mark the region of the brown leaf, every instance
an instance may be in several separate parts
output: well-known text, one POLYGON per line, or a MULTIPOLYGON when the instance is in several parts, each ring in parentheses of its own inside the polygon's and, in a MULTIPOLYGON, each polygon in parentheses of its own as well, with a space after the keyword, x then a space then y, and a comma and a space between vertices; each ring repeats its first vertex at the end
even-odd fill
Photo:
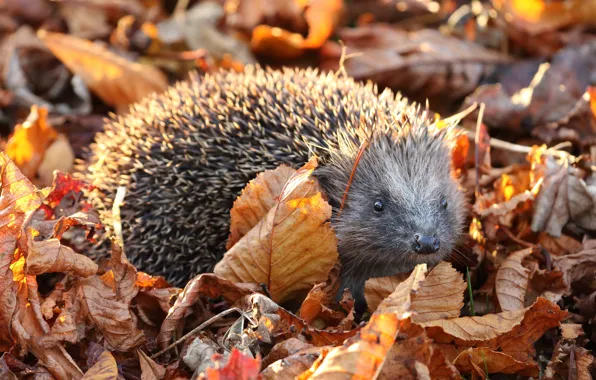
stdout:
POLYGON ((395 276, 370 278, 365 284, 365 297, 368 306, 368 310, 371 312, 375 311, 380 303, 388 296, 395 291, 399 284, 406 280, 409 276, 409 273, 401 273, 395 276))
POLYGON ((426 335, 423 328, 417 325, 406 322, 398 335, 398 337, 388 353, 378 378, 381 379, 416 379, 411 373, 415 373, 415 363, 418 362, 426 365, 430 363, 433 351, 432 342, 426 335))
POLYGON ((5 150, 8 155, 27 177, 32 180, 36 177, 38 170, 44 158, 46 150, 58 136, 57 132, 47 122, 48 110, 44 107, 31 106, 31 111, 26 121, 16 126, 14 131, 6 144, 5 150))
POLYGON ((258 174, 256 178, 249 182, 240 195, 235 201, 230 213, 230 236, 226 248, 228 250, 261 221, 274 206, 286 183, 296 171, 296 170, 285 165, 281 165, 274 170, 269 170, 258 174))
POLYGON ((0 197, 0 248, 2 253, 0 260, 0 347, 12 347, 14 337, 11 331, 12 321, 16 311, 17 301, 16 297, 17 285, 13 280, 13 271, 11 267, 14 257, 13 255, 17 246, 17 241, 23 224, 28 215, 41 205, 48 191, 39 191, 20 171, 5 152, 0 152, 0 163, 2 190, 0 197))
POLYGON ((161 93, 167 89, 168 83, 164 74, 154 67, 129 61, 92 42, 69 35, 40 30, 37 35, 59 59, 74 73, 80 76, 90 89, 106 103, 115 106, 126 106, 140 100, 151 93, 161 93))
POLYGON ((166 371, 164 367, 158 364, 154 361, 141 350, 137 350, 139 358, 142 373, 141 374, 141 380, 160 380, 164 378, 166 371))
POLYGON ((586 240, 584 243, 584 250, 578 253, 567 255, 565 256, 553 257, 553 266, 559 271, 563 273, 563 279, 570 288, 575 288, 581 290, 585 290, 585 283, 588 282, 593 281, 593 276, 596 271, 596 247, 593 246, 595 240, 586 240))
POLYGON ((59 379, 68 378, 81 378, 82 372, 67 351, 61 344, 54 347, 46 347, 44 339, 50 331, 48 323, 43 319, 40 306, 38 288, 35 276, 27 276, 21 282, 22 285, 20 289, 19 300, 21 304, 17 317, 12 322, 12 327, 18 342, 28 351, 30 351, 39 361, 54 377, 59 379))
POLYGON ((353 336, 358 332, 358 328, 346 331, 333 329, 324 330, 311 327, 304 321, 287 310, 281 307, 265 296, 261 294, 253 294, 243 301, 243 309, 249 310, 256 315, 260 316, 257 328, 257 334, 260 340, 267 343, 271 343, 275 341, 279 341, 300 335, 306 339, 311 344, 318 346, 336 345, 353 336))
MULTIPOLYGON (((382 87, 398 89, 407 96, 424 103, 426 98, 430 98, 430 105, 443 104, 447 101, 458 100, 474 91, 485 74, 492 72, 498 63, 506 62, 508 58, 469 41, 463 41, 432 29, 424 29, 414 32, 409 32, 390 25, 377 23, 356 28, 342 28, 338 32, 339 39, 347 46, 346 54, 357 54, 344 62, 347 73, 358 80, 370 80, 382 87)), ((343 46, 335 42, 328 42, 322 49, 323 60, 321 64, 323 69, 337 70, 339 64, 343 46)))
MULTIPOLYGON (((560 321, 567 315, 567 311, 562 311, 558 306, 543 298, 539 298, 534 304, 527 308, 515 311, 509 311, 496 314, 489 314, 478 317, 464 317, 453 319, 439 320, 422 323, 429 337, 436 342, 461 347, 467 347, 484 346, 493 350, 499 350, 511 356, 518 361, 526 361, 533 351, 533 343, 549 329, 559 325, 560 321)), ((450 352, 442 348, 449 360, 453 358, 449 356, 450 352)))
POLYGON ((263 380, 294 379, 309 369, 319 357, 318 353, 304 352, 298 352, 282 359, 276 361, 264 369, 261 374, 263 380))
POLYGON ((409 309, 411 302, 412 294, 418 289, 426 273, 426 264, 421 264, 416 266, 411 275, 404 282, 400 283, 394 292, 381 303, 366 326, 355 336, 349 339, 341 346, 333 349, 313 365, 310 370, 303 373, 298 379, 302 380, 309 379, 346 378, 350 377, 361 378, 377 378, 387 355, 392 347, 398 333, 402 328, 408 324, 409 309))
POLYGON ((562 235, 559 237, 554 237, 541 231, 538 235, 538 243, 544 248, 552 255, 560 256, 568 254, 572 254, 580 252, 582 249, 582 244, 578 241, 571 237, 566 235, 562 235))
POLYGON ((85 374, 81 380, 112 380, 118 378, 118 368, 116 362, 114 358, 110 352, 106 350, 100 356, 96 364, 93 365, 85 374))
MULTIPOLYGON (((441 262, 430 271, 420 286, 416 293, 412 295, 412 302, 411 309, 413 313, 412 322, 419 323, 438 319, 453 318, 459 317, 461 308, 463 307, 464 292, 467 286, 460 273, 455 270, 449 262, 441 262)), ((365 295, 369 306, 369 310, 373 311, 376 302, 379 297, 384 300, 396 287, 394 284, 398 283, 398 277, 389 277, 387 278, 378 278, 368 280, 365 286, 365 295), (378 286, 384 284, 383 288, 378 286)))
POLYGON ((491 129, 505 130, 509 133, 518 135, 528 130, 534 136, 549 144, 554 141, 567 140, 579 143, 585 143, 584 139, 593 139, 594 130, 590 123, 586 123, 583 119, 590 116, 589 96, 585 95, 591 78, 589 74, 594 66, 594 45, 572 45, 556 52, 556 54, 549 63, 543 63, 529 71, 527 62, 521 62, 514 65, 508 70, 502 70, 503 75, 497 76, 493 84, 486 84, 479 87, 466 100, 462 107, 467 107, 475 102, 486 104, 483 120, 491 129), (523 75, 527 72, 534 76, 523 75), (568 133, 559 135, 563 130, 568 133))
POLYGON ((130 302, 139 290, 134 286, 136 271, 133 266, 128 263, 120 248, 114 245, 112 251, 112 257, 110 261, 112 269, 100 278, 96 276, 79 280, 86 307, 89 313, 89 317, 97 326, 110 345, 119 351, 126 351, 143 343, 145 337, 142 331, 137 328, 130 309, 130 302))
POLYGON ((271 350, 268 355, 264 358, 262 363, 264 366, 268 366, 274 362, 281 360, 289 356, 305 350, 308 350, 315 347, 311 344, 307 343, 300 339, 296 338, 290 338, 276 344, 271 350))
POLYGON ((487 348, 470 348, 458 354, 453 363, 460 372, 465 374, 472 373, 477 375, 482 378, 489 374, 495 373, 508 374, 512 374, 531 377, 537 377, 539 373, 539 369, 537 364, 533 362, 522 362, 516 360, 507 354, 491 350, 487 348))
POLYGON ((39 275, 44 273, 57 272, 70 272, 77 276, 88 277, 96 273, 98 269, 97 264, 87 257, 77 253, 71 248, 61 244, 59 239, 51 239, 40 241, 33 241, 34 231, 28 227, 27 236, 27 242, 28 246, 27 253, 27 273, 33 275, 39 275))
POLYGON ((533 253, 534 248, 528 248, 510 254, 500 267, 496 276, 496 293, 500 306, 503 311, 513 311, 525 308, 525 298, 529 280, 530 270, 523 266, 522 262, 525 258, 533 253))
POLYGON ((281 302, 298 296, 300 292, 306 293, 313 284, 325 281, 330 271, 337 261, 337 239, 329 222, 331 215, 331 206, 324 200, 317 181, 310 175, 316 166, 316 161, 311 160, 287 181, 275 207, 237 243, 229 250, 215 267, 214 273, 233 282, 265 284, 273 300, 281 302))
POLYGON ((221 297, 230 304, 233 304, 244 296, 252 294, 254 290, 249 287, 237 285, 230 281, 220 278, 213 274, 201 274, 189 281, 189 282, 176 300, 175 304, 170 308, 167 316, 160 328, 160 332, 156 340, 160 348, 165 348, 169 343, 173 335, 183 320, 192 310, 195 304, 200 301, 199 297, 204 296, 212 299, 221 297))

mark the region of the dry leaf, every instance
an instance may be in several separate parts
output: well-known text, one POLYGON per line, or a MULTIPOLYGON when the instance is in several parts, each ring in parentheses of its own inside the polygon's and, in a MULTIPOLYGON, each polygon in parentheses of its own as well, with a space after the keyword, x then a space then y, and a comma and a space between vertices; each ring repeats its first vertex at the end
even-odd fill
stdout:
POLYGON ((11 328, 17 304, 16 294, 17 290, 17 284, 13 282, 13 271, 11 267, 13 263, 13 254, 17 246, 17 241, 23 224, 28 215, 41 205, 48 191, 39 191, 20 171, 5 152, 0 152, 0 164, 2 187, 2 191, 0 195, 0 247, 3 253, 0 259, 0 313, 0 347, 9 347, 13 345, 14 338, 11 328))
MULTIPOLYGON (((412 297, 411 311, 413 312, 412 321, 418 323, 440 319, 459 317, 461 308, 463 307, 464 292, 467 286, 463 280, 462 275, 453 268, 449 262, 441 262, 430 271, 422 283, 417 291, 412 297)), ((396 276, 387 278, 380 278, 368 280, 365 286, 365 294, 369 306, 369 310, 373 311, 377 300, 379 296, 383 299, 388 296, 387 290, 391 292, 396 288, 391 289, 391 286, 399 281, 396 276), (378 286, 384 283, 383 289, 378 286)))
POLYGON ((488 374, 498 373, 505 374, 514 374, 520 376, 537 377, 539 373, 539 369, 537 364, 533 362, 525 362, 517 361, 507 354, 491 350, 487 348, 470 348, 458 354, 453 363, 460 372, 465 374, 472 373, 484 378, 488 374))
POLYGON ((382 302, 365 327, 355 336, 349 339, 341 346, 333 349, 318 361, 307 371, 297 378, 301 380, 312 379, 343 378, 353 377, 360 378, 376 378, 381 370, 389 351, 392 347, 398 333, 404 326, 410 324, 407 320, 410 314, 409 310, 411 303, 412 295, 419 287, 424 278, 426 271, 426 264, 421 264, 416 266, 411 275, 404 282, 400 283, 394 292, 382 302))
POLYGON ((432 342, 426 335, 422 327, 406 322, 400 331, 398 337, 390 350, 387 354, 387 357, 378 378, 381 379, 414 379, 418 376, 412 376, 416 372, 415 365, 416 361, 427 366, 430 362, 433 353, 432 342))
POLYGON ((365 298, 370 312, 374 312, 382 301, 396 289, 398 285, 409 277, 409 273, 401 273, 395 276, 371 278, 366 281, 365 286, 365 298))
POLYGON ((308 351, 313 348, 315 348, 316 352, 320 352, 320 348, 316 348, 311 344, 305 342, 297 338, 290 338, 276 344, 271 350, 268 355, 264 358, 262 363, 264 366, 268 366, 274 362, 281 360, 291 355, 304 351, 308 351))
POLYGON ((513 311, 525 308, 525 298, 529 280, 530 270, 523 266, 522 262, 525 258, 533 253, 534 248, 529 248, 511 253, 502 264, 497 273, 496 278, 496 293, 500 306, 503 311, 513 311))
POLYGON ((281 193, 285 184, 297 170, 281 164, 276 170, 269 170, 258 174, 256 178, 249 182, 240 195, 235 201, 230 213, 230 227, 231 233, 226 248, 228 250, 235 244, 264 218, 267 214, 276 204, 277 198, 281 193))
POLYGON ((161 93, 167 89, 168 83, 164 74, 154 67, 129 61, 90 41, 68 35, 40 30, 37 35, 48 47, 72 72, 81 77, 90 89, 106 103, 118 107, 126 106, 136 102, 152 93, 161 93))
POLYGON ((141 380, 160 380, 164 378, 166 371, 164 367, 158 364, 154 361, 141 350, 137 350, 139 358, 141 369, 141 380))
POLYGON ((16 126, 12 135, 6 144, 5 150, 8 155, 27 177, 32 180, 36 177, 39 168, 43 160, 47 149, 58 136, 57 132, 47 123, 47 109, 43 107, 32 106, 31 111, 27 119, 23 123, 16 126))
POLYGON ((358 329, 354 329, 346 331, 341 330, 337 331, 334 327, 327 330, 318 329, 311 327, 304 321, 280 306, 262 294, 252 294, 244 300, 241 306, 244 310, 248 310, 255 315, 259 315, 257 330, 257 335, 262 342, 270 343, 294 336, 301 335, 312 345, 319 346, 336 345, 353 336, 358 333, 358 329))
POLYGON ((317 180, 310 176, 317 163, 312 160, 299 170, 287 181, 275 207, 228 251, 216 266, 214 271, 217 275, 234 282, 265 284, 274 301, 280 302, 297 296, 299 292, 306 292, 316 283, 326 280, 330 271, 337 261, 337 239, 330 225, 331 207, 323 198, 317 180))
POLYGON ((596 247, 592 246, 594 240, 588 240, 584 242, 584 250, 578 253, 557 257, 553 257, 553 266, 559 271, 563 273, 563 279, 569 287, 577 286, 586 291, 584 283, 592 281, 594 274, 596 271, 596 247))
POLYGON ((114 358, 110 352, 106 350, 100 356, 98 360, 85 374, 81 380, 114 380, 118 378, 118 367, 114 358))
MULTIPOLYGON (((538 298, 534 304, 527 308, 515 311, 509 311, 496 314, 489 314, 478 317, 464 317, 453 319, 439 320, 422 323, 426 330, 428 336, 436 342, 457 347, 472 347, 481 345, 494 350, 498 349, 519 361, 527 361, 529 356, 533 353, 533 343, 542 336, 544 332, 558 325, 568 313, 544 298, 538 298)), ((450 347, 441 347, 449 360, 455 358, 449 356, 454 352, 447 349, 450 347)))
POLYGON ((72 248, 62 245, 58 238, 39 241, 33 241, 34 230, 28 227, 27 236, 27 273, 33 275, 39 275, 44 273, 57 272, 71 272, 75 275, 83 277, 89 277, 97 272, 98 266, 89 258, 75 252, 72 248))
MULTIPOLYGON (((423 103, 428 97, 431 105, 437 106, 449 101, 457 101, 475 90, 485 75, 493 71, 497 64, 508 61, 508 57, 489 50, 469 41, 463 41, 432 29, 426 29, 410 32, 391 25, 378 23, 354 28, 342 28, 337 33, 339 38, 347 48, 345 53, 352 56, 343 63, 348 74, 360 81, 371 80, 382 88, 386 87, 399 90, 407 96, 423 103)), ((328 42, 322 49, 323 60, 321 64, 322 69, 337 70, 343 51, 343 45, 336 42, 328 42)))
POLYGON ((159 335, 156 340, 159 347, 164 348, 168 345, 173 335, 185 317, 189 314, 196 303, 200 301, 199 297, 204 296, 214 299, 222 296, 229 304, 233 304, 244 296, 249 295, 253 293, 253 289, 234 284, 230 281, 220 278, 213 274, 200 274, 190 281, 176 300, 175 304, 170 308, 166 318, 161 326, 159 335))
POLYGON ((145 337, 142 331, 138 329, 130 309, 130 302, 139 290, 134 286, 136 271, 132 265, 128 263, 120 248, 114 244, 112 251, 112 257, 110 262, 113 269, 100 278, 96 276, 79 280, 80 285, 86 307, 89 313, 89 317, 96 325, 111 346, 120 351, 125 351, 138 346, 144 342, 145 337))

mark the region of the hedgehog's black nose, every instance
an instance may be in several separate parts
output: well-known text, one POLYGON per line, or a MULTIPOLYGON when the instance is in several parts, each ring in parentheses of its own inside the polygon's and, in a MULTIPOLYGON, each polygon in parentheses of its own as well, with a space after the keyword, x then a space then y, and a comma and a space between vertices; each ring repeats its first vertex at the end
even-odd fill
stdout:
POLYGON ((438 238, 434 236, 431 236, 416 234, 414 244, 414 250, 418 253, 423 254, 427 254, 434 253, 438 251, 440 247, 440 242, 438 238))

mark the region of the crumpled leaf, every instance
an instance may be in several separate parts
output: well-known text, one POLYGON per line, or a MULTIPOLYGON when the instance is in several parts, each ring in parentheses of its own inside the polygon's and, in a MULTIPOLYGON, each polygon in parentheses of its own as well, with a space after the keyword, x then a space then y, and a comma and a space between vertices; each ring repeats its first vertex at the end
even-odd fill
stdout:
MULTIPOLYGON (((268 366, 273 363, 277 361, 281 360, 297 353, 302 352, 309 351, 314 348, 317 354, 320 352, 320 349, 311 344, 307 343, 300 339, 296 338, 290 338, 276 344, 271 350, 268 355, 264 358, 262 362, 263 366, 268 366)), ((306 368, 299 373, 305 372, 306 368)))
POLYGON ((140 378, 143 380, 160 380, 164 378, 166 371, 164 367, 158 364, 154 361, 141 350, 137 350, 139 358, 142 373, 140 378))
POLYGON ((508 70, 503 70, 504 75, 496 76, 493 84, 485 84, 477 88, 465 101, 461 108, 465 108, 476 102, 484 103, 486 107, 483 116, 483 122, 492 129, 504 130, 512 134, 530 133, 548 144, 554 141, 562 140, 580 143, 592 137, 594 132, 590 123, 583 122, 582 118, 590 116, 589 96, 586 95, 590 79, 589 71, 593 70, 596 45, 587 44, 579 46, 572 45, 560 50, 552 59, 550 63, 542 63, 532 71, 533 76, 520 81, 520 74, 527 72, 528 62, 522 62, 508 70))
POLYGON ((215 267, 214 271, 217 275, 234 282, 265 284, 274 301, 281 302, 296 296, 300 292, 307 292, 313 284, 325 281, 330 271, 337 261, 337 239, 330 225, 331 207, 324 199, 316 179, 310 176, 316 165, 314 158, 298 171, 287 181, 275 207, 268 212, 265 217, 235 244, 215 267))
POLYGON ((8 155, 13 161, 28 178, 32 180, 36 177, 39 168, 43 161, 46 150, 58 136, 58 134, 47 121, 48 110, 44 107, 32 106, 31 111, 28 117, 23 123, 16 126, 14 131, 6 144, 5 150, 8 155))
POLYGON ((496 276, 496 294, 500 304, 502 311, 513 311, 525 308, 525 298, 529 280, 530 270, 522 265, 522 262, 525 258, 533 253, 533 248, 528 248, 510 254, 507 258, 501 265, 496 276))
MULTIPOLYGON (((473 92, 486 74, 492 72, 497 64, 506 62, 510 59, 469 41, 460 40, 433 29, 424 29, 413 32, 403 30, 391 25, 376 23, 355 28, 343 28, 338 31, 339 39, 347 46, 346 55, 358 54, 347 59, 343 64, 348 75, 360 81, 371 80, 381 88, 387 87, 401 91, 408 97, 423 103, 428 97, 431 104, 443 104, 448 101, 456 101, 473 92)), ((344 46, 336 42, 328 42, 322 49, 323 60, 321 65, 324 70, 338 70, 344 46)))
POLYGON ((327 330, 318 329, 310 326, 304 321, 287 310, 281 307, 265 296, 261 294, 252 294, 243 301, 241 306, 245 310, 250 310, 252 313, 260 316, 256 330, 258 337, 263 342, 270 343, 299 335, 301 335, 308 340, 308 342, 316 346, 336 345, 353 336, 358 333, 358 329, 353 329, 345 331, 336 329, 332 327, 327 330))
POLYGON ((575 286, 580 287, 580 290, 586 290, 583 284, 588 281, 592 281, 594 273, 596 272, 596 240, 590 240, 584 241, 584 250, 578 253, 557 257, 553 257, 553 266, 559 271, 563 273, 563 279, 570 289, 575 286))
POLYGON ((197 276, 190 281, 176 300, 175 304, 170 308, 167 316, 161 326, 159 335, 156 339, 157 343, 160 348, 165 348, 169 343, 173 335, 185 318, 192 312, 194 305, 199 301, 199 296, 205 296, 211 298, 223 297, 228 303, 233 304, 244 296, 252 294, 254 290, 247 286, 241 286, 212 274, 205 273, 197 276))
MULTIPOLYGON (((461 274, 454 269, 449 262, 441 262, 430 271, 420 286, 416 293, 412 295, 411 311, 413 312, 412 321, 416 323, 420 323, 433 320, 459 317, 461 308, 463 307, 464 292, 467 286, 463 279, 461 274)), ((373 311, 376 306, 375 303, 378 298, 374 298, 373 294, 380 294, 383 300, 388 296, 387 291, 393 291, 390 287, 379 288, 380 284, 389 282, 393 285, 399 281, 396 277, 390 277, 388 278, 380 278, 368 280, 365 286, 365 296, 369 306, 369 310, 373 311)))
POLYGON ((98 266, 89 258, 83 255, 76 253, 72 248, 62 245, 59 239, 55 238, 46 240, 38 241, 33 241, 33 230, 28 227, 27 236, 28 245, 27 254, 27 273, 33 275, 39 275, 43 273, 58 272, 71 272, 75 275, 83 277, 89 277, 97 272, 98 266))
POLYGON ((110 352, 106 350, 100 356, 98 360, 85 374, 81 380, 110 380, 118 378, 118 369, 116 361, 110 352))
POLYGON ((355 336, 347 340, 342 346, 334 348, 326 354, 322 354, 318 361, 307 371, 297 378, 303 380, 309 379, 346 378, 350 377, 365 378, 376 378, 381 370, 387 355, 393 345, 397 335, 407 322, 410 314, 409 310, 412 302, 412 294, 418 290, 427 270, 425 263, 416 266, 407 280, 399 284, 395 291, 381 303, 366 326, 355 336))
POLYGON ((546 378, 554 378, 558 377, 565 378, 574 378, 584 380, 592 379, 590 368, 594 360, 593 353, 580 346, 585 345, 585 335, 580 324, 563 324, 561 327, 561 336, 554 349, 552 356, 544 373, 546 378))
POLYGON ((106 49, 87 40, 68 35, 40 30, 37 35, 48 47, 72 72, 81 77, 87 86, 106 103, 115 106, 126 106, 140 100, 151 93, 161 93, 167 89, 168 83, 163 73, 154 67, 129 61, 111 52, 106 49))
POLYGON ((0 177, 2 184, 2 191, 0 195, 0 246, 2 254, 0 260, 0 347, 12 346, 14 336, 11 327, 17 305, 16 293, 17 289, 17 284, 13 282, 13 271, 11 267, 14 258, 13 254, 17 246, 17 241, 23 224, 28 215, 39 207, 49 190, 41 191, 34 186, 10 159, 6 153, 0 152, 0 177))
POLYGON ((481 377, 481 378, 488 374, 496 373, 507 374, 512 374, 531 377, 537 377, 539 373, 539 369, 537 364, 533 362, 525 362, 517 361, 507 354, 491 350, 487 348, 482 347, 480 348, 470 348, 460 353, 453 362, 457 369, 462 373, 473 373, 481 377))
POLYGON ((596 228, 596 195, 596 186, 592 175, 585 179, 580 177, 577 169, 569 167, 565 164, 560 164, 550 156, 546 160, 546 171, 544 183, 537 198, 531 227, 535 231, 544 231, 556 237, 560 237, 562 228, 570 221, 587 230, 592 230, 596 228))
POLYGON ((138 346, 144 342, 145 337, 142 331, 138 329, 130 309, 130 302, 139 290, 135 287, 136 269, 128 261, 119 247, 115 243, 112 248, 111 269, 101 277, 95 276, 79 280, 81 289, 84 297, 84 302, 89 313, 89 318, 95 323, 111 346, 120 351, 125 351, 138 346))
POLYGON ((453 345, 457 348, 481 346, 506 353, 518 361, 526 362, 534 351, 533 344, 544 332, 558 325, 568 313, 544 298, 538 298, 536 302, 529 307, 519 310, 486 315, 477 317, 465 317, 425 322, 420 324, 426 328, 427 335, 437 343, 441 344, 443 351, 449 360, 454 360, 453 351, 443 345, 453 345))
MULTIPOLYGON (((214 358, 215 364, 215 368, 207 368, 205 372, 209 380, 256 380, 259 378, 260 364, 260 359, 250 357, 245 354, 241 353, 238 349, 234 348, 225 366, 224 367, 218 366, 217 358, 214 358)), ((218 356, 217 353, 214 357, 218 356)))

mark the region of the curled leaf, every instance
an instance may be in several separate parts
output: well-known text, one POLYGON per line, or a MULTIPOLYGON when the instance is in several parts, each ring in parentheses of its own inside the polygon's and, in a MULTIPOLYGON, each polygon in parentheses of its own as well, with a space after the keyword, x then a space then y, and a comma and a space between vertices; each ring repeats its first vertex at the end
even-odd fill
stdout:
POLYGON ((313 284, 325 281, 330 271, 337 261, 337 240, 329 221, 331 214, 331 206, 324 200, 317 181, 309 175, 316 165, 311 161, 292 176, 286 183, 274 207, 245 235, 228 251, 216 266, 214 271, 217 275, 234 282, 265 284, 275 302, 280 302, 296 296, 298 292, 306 292, 313 284))

